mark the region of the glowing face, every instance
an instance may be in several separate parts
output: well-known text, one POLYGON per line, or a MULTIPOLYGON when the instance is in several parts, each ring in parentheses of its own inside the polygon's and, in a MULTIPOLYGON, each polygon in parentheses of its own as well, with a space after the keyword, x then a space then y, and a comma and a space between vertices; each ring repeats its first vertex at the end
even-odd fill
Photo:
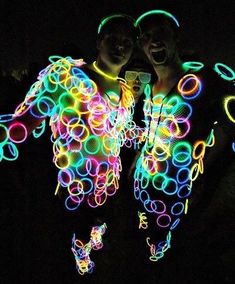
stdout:
POLYGON ((113 64, 122 66, 126 64, 130 58, 130 57, 132 53, 134 42, 133 43, 133 38, 129 35, 127 31, 117 31, 113 30, 113 31, 107 34, 105 34, 101 41, 99 46, 100 56, 103 60, 105 62, 113 64))
POLYGON ((169 25, 170 24, 164 23, 156 25, 152 23, 144 27, 142 36, 141 36, 140 40, 142 48, 145 53, 150 61, 154 66, 162 65, 166 65, 173 60, 176 50, 176 44, 174 32, 169 25))
POLYGON ((151 74, 147 72, 142 71, 140 68, 134 68, 136 69, 128 70, 125 73, 125 79, 130 87, 135 100, 135 102, 137 102, 139 98, 144 92, 144 90, 147 84, 150 82, 151 78, 151 74))

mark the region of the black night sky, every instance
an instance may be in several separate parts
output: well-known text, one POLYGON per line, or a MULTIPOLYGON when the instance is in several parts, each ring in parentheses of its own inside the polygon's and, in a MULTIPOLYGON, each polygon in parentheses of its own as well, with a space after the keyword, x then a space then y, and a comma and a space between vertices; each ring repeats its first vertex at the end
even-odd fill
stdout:
POLYGON ((2 66, 6 68, 19 68, 26 67, 31 62, 47 63, 48 56, 53 54, 60 53, 64 46, 70 46, 75 45, 77 48, 77 53, 71 54, 75 57, 83 56, 88 61, 95 53, 95 43, 97 27, 100 19, 108 14, 118 12, 122 12, 136 17, 144 11, 151 9, 166 9, 176 15, 180 22, 182 27, 182 45, 186 51, 196 53, 197 57, 204 62, 211 64, 215 62, 220 61, 235 67, 235 46, 234 15, 233 0, 222 1, 220 0, 198 1, 194 0, 188 1, 177 0, 143 1, 128 1, 122 0, 116 1, 112 1, 96 0, 98 1, 61 0, 56 5, 54 1, 31 1, 27 0, 23 1, 7 1, 1 0, 1 23, 3 26, 1 29, 1 44, 0 48, 1 56, 0 61, 2 66))
MULTIPOLYGON (((110 228, 107 232, 103 249, 94 253, 91 258, 95 261, 95 269, 93 274, 82 277, 76 271, 74 258, 70 250, 71 240, 73 232, 86 234, 76 230, 76 224, 81 227, 89 218, 91 213, 82 211, 75 214, 66 211, 62 200, 53 195, 57 182, 57 173, 52 162, 52 145, 49 138, 50 130, 39 139, 30 138, 20 146, 20 155, 16 162, 0 162, 0 190, 1 194, 0 207, 0 255, 1 259, 0 270, 0 284, 22 283, 27 284, 50 284, 59 283, 66 284, 85 283, 104 284, 108 283, 165 284, 177 283, 186 284, 194 284, 234 283, 234 270, 235 256, 234 235, 235 167, 234 156, 229 160, 230 154, 224 153, 228 161, 215 166, 212 176, 221 177, 219 181, 212 177, 211 187, 215 193, 211 202, 202 215, 199 207, 176 234, 171 250, 162 262, 152 264, 148 259, 148 249, 144 237, 132 222, 135 211, 134 197, 125 184, 121 184, 120 191, 100 214, 108 217, 110 228)), ((182 30, 181 45, 184 53, 196 60, 212 65, 217 62, 222 62, 235 69, 235 49, 234 0, 153 0, 122 0, 116 1, 88 0, 32 1, 0 0, 1 27, 0 32, 0 65, 2 73, 18 69, 27 69, 32 62, 42 69, 48 64, 48 55, 69 55, 75 58, 83 57, 86 62, 94 61, 96 52, 96 34, 99 21, 108 14, 120 12, 136 17, 142 13, 151 9, 164 9, 174 14, 181 24, 182 30)), ((0 112, 11 110, 10 105, 18 101, 30 86, 16 89, 12 86, 4 85, 4 92, 0 94, 0 112)))

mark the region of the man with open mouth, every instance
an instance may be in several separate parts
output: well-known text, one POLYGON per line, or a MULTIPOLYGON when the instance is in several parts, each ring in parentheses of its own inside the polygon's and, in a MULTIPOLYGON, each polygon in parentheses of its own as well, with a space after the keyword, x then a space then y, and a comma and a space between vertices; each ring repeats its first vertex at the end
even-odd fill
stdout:
POLYGON ((234 117, 231 110, 231 101, 234 100, 234 89, 231 83, 235 79, 234 71, 222 64, 216 64, 213 71, 200 62, 182 62, 178 49, 180 25, 178 21, 171 13, 161 10, 152 10, 141 15, 136 21, 136 25, 140 25, 141 33, 139 44, 153 67, 157 78, 152 87, 152 101, 149 109, 145 108, 145 117, 149 118, 149 125, 145 143, 138 158, 134 175, 134 194, 143 211, 147 214, 146 219, 150 228, 156 228, 148 231, 147 242, 150 248, 150 260, 157 261, 164 256, 165 252, 171 247, 171 238, 175 229, 187 213, 189 205, 196 204, 201 206, 203 195, 203 202, 207 199, 216 187, 211 185, 211 179, 216 180, 214 167, 218 162, 218 156, 231 142, 231 133, 234 128, 234 117), (201 176, 205 170, 206 175, 201 176), (199 192, 199 197, 194 194, 199 192))

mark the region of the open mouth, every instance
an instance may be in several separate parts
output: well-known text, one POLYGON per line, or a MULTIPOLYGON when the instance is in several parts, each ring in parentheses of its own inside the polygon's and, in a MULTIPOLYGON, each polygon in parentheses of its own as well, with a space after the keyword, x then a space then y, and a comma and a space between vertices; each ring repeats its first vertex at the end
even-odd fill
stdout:
POLYGON ((155 50, 151 52, 152 57, 155 62, 159 64, 162 63, 164 63, 166 61, 167 55, 166 49, 161 49, 159 50, 155 50))
POLYGON ((133 88, 134 92, 138 92, 140 89, 140 87, 138 86, 133 86, 133 88))

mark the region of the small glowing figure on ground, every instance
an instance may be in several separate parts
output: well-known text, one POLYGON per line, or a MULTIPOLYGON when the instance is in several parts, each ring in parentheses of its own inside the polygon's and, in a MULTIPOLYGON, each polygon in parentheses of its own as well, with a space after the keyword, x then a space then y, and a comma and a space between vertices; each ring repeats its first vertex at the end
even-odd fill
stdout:
POLYGON ((92 227, 91 233, 90 234, 90 238, 89 242, 85 244, 81 241, 77 239, 74 233, 72 240, 72 245, 71 249, 74 255, 76 262, 76 267, 79 274, 83 275, 86 273, 92 273, 95 265, 93 261, 91 261, 90 256, 91 251, 94 250, 99 250, 103 247, 102 238, 107 228, 106 224, 104 223, 103 225, 99 226, 92 227))

